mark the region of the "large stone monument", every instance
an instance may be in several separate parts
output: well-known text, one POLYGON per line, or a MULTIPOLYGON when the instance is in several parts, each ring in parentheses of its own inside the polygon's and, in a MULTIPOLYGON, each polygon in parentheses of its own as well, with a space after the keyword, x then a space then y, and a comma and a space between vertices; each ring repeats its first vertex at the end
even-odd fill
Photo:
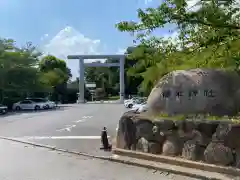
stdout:
POLYGON ((204 69, 193 69, 189 70, 180 70, 174 71, 162 77, 156 85, 152 90, 148 98, 147 102, 149 110, 155 113, 165 112, 168 114, 198 114, 200 113, 216 115, 233 115, 239 112, 240 102, 240 76, 236 73, 222 70, 204 69))

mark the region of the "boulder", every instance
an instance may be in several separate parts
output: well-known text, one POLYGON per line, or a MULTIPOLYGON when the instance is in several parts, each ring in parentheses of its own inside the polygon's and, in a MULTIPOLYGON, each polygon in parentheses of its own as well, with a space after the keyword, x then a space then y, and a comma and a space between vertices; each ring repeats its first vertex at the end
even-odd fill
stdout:
POLYGON ((195 141, 196 143, 202 147, 207 147, 207 145, 211 142, 211 138, 208 137, 204 134, 199 131, 195 130, 193 130, 192 133, 191 140, 195 141))
POLYGON ((155 139, 153 130, 154 124, 149 120, 145 119, 135 118, 136 134, 136 138, 138 139, 142 137, 143 137, 148 140, 148 141, 153 140, 155 139))
POLYGON ((140 116, 134 118, 136 129, 136 136, 137 140, 142 137, 144 137, 146 140, 159 143, 159 144, 163 144, 165 137, 161 132, 158 126, 155 125, 152 121, 145 118, 143 118, 140 116))
POLYGON ((221 143, 210 143, 207 147, 204 152, 204 157, 206 162, 208 163, 220 165, 230 165, 234 162, 234 158, 232 150, 228 147, 225 146, 221 143))
POLYGON ((207 137, 206 135, 196 130, 191 130, 193 131, 184 134, 180 134, 181 140, 185 142, 191 140, 191 142, 195 142, 197 144, 202 147, 206 147, 211 141, 211 138, 207 137))
POLYGON ((143 137, 141 137, 138 141, 136 148, 137 151, 139 151, 147 153, 149 152, 149 142, 143 137))
POLYGON ((162 145, 156 142, 150 142, 149 141, 148 146, 149 153, 156 154, 160 154, 162 149, 162 145))
POLYGON ((219 121, 213 120, 215 121, 203 120, 201 121, 199 121, 198 124, 197 130, 206 136, 206 137, 211 138, 213 137, 211 136, 215 133, 218 126, 221 122, 219 121))
POLYGON ((163 143, 162 150, 162 154, 168 156, 176 156, 180 154, 181 154, 182 148, 183 145, 181 141, 178 137, 172 136, 168 137, 167 137, 166 141, 163 143))
POLYGON ((235 162, 234 166, 238 168, 240 168, 240 149, 236 149, 235 152, 235 162))
POLYGON ((162 145, 166 138, 168 136, 173 134, 173 130, 175 130, 176 126, 175 128, 175 123, 173 121, 169 120, 165 120, 161 119, 162 120, 158 120, 154 121, 154 126, 155 124, 154 128, 153 126, 154 138, 155 136, 154 141, 156 141, 160 144, 162 145))
POLYGON ((160 131, 159 133, 159 127, 155 128, 157 131, 155 132, 154 127, 156 127, 156 125, 150 120, 142 116, 131 111, 130 111, 123 114, 119 121, 117 133, 117 145, 116 143, 117 148, 132 149, 134 150, 139 139, 142 138, 146 139, 148 141, 156 142, 162 145, 165 139, 165 137, 161 135, 160 131))
POLYGON ((186 142, 185 141, 182 151, 182 157, 189 160, 194 160, 194 161, 198 160, 202 160, 203 158, 204 148, 199 145, 195 140, 190 140, 186 142))
POLYGON ((184 142, 188 141, 189 140, 193 140, 201 146, 205 146, 206 147, 211 140, 211 136, 209 137, 205 134, 199 131, 199 125, 201 121, 185 120, 181 120, 183 121, 176 121, 176 125, 178 130, 178 136, 181 137, 184 142))
POLYGON ((184 120, 178 120, 180 121, 176 121, 176 123, 175 123, 177 127, 177 129, 181 131, 181 132, 188 133, 192 131, 197 128, 197 123, 196 121, 184 120))
POLYGON ((224 144, 226 146, 231 148, 232 149, 240 149, 240 143, 239 139, 240 135, 240 124, 222 123, 220 123, 215 133, 212 138, 212 141, 215 142, 220 142, 224 144))
POLYGON ((169 114, 195 114, 199 113, 217 115, 234 115, 238 112, 240 105, 240 83, 238 74, 234 72, 230 72, 222 70, 210 69, 193 69, 189 70, 182 70, 174 71, 162 77, 156 85, 152 90, 148 98, 147 103, 150 112, 155 113, 165 112, 169 114))
POLYGON ((159 131, 166 131, 171 130, 175 128, 175 124, 174 121, 170 120, 160 119, 155 121, 154 120, 154 124, 158 127, 159 131))
POLYGON ((122 117, 120 118, 118 126, 117 135, 117 145, 116 143, 117 148, 130 149, 135 149, 135 147, 137 143, 136 132, 136 128, 134 122, 134 118, 135 114, 132 112, 127 112, 129 113, 124 113, 122 117))

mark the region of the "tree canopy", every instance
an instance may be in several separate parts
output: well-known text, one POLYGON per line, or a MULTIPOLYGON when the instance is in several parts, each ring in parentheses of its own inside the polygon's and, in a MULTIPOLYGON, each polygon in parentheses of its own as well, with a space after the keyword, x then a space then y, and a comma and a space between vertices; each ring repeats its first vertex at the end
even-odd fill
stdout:
POLYGON ((13 39, 1 39, 0 42, 0 90, 1 94, 0 97, 1 103, 11 104, 11 103, 24 97, 33 95, 37 93, 38 96, 45 96, 49 93, 55 91, 56 87, 60 86, 68 81, 71 76, 70 69, 67 68, 66 62, 50 55, 44 56, 30 43, 28 43, 23 47, 17 47, 13 39))
POLYGON ((148 93, 158 79, 167 73, 174 70, 204 67, 213 68, 224 68, 228 70, 233 70, 239 72, 239 66, 240 54, 239 50, 240 46, 240 5, 238 1, 232 0, 210 0, 199 0, 193 6, 189 6, 189 0, 166 0, 155 8, 137 9, 139 20, 138 22, 128 21, 122 21, 115 26, 122 32, 129 32, 135 36, 135 42, 138 43, 137 47, 130 56, 138 60, 133 67, 128 69, 128 73, 135 76, 142 76, 143 80, 141 84, 141 88, 148 93), (169 24, 173 25, 174 29, 170 29, 172 34, 177 34, 176 37, 165 38, 160 36, 153 35, 153 32, 159 29, 169 27, 169 24))

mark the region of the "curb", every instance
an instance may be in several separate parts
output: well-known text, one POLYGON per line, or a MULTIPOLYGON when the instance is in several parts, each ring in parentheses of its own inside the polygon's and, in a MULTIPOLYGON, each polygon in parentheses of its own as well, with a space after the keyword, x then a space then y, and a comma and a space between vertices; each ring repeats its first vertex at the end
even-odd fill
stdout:
POLYGON ((226 167, 210 164, 203 163, 192 161, 174 157, 166 157, 168 156, 150 154, 139 152, 122 149, 116 148, 115 148, 112 150, 114 154, 125 156, 133 158, 145 160, 152 161, 169 164, 172 165, 180 166, 188 168, 192 168, 210 172, 214 172, 222 174, 237 176, 240 176, 240 169, 238 169, 230 167, 226 167))
MULTIPOLYGON (((184 172, 173 169, 158 167, 157 165, 153 165, 137 162, 134 161, 130 159, 130 160, 121 159, 121 157, 105 156, 99 156, 93 155, 86 153, 81 152, 71 151, 64 149, 57 148, 53 146, 50 146, 42 144, 34 143, 26 141, 24 141, 12 138, 4 137, 0 136, 0 139, 5 140, 16 142, 29 145, 43 148, 53 150, 60 152, 72 154, 80 156, 82 156, 99 159, 107 161, 113 162, 130 165, 144 168, 151 169, 174 174, 185 176, 202 179, 207 180, 209 180, 209 177, 203 175, 199 175, 189 172, 184 172)), ((118 149, 114 149, 113 152, 117 154, 117 150, 119 153, 118 149)), ((210 179, 213 180, 220 180, 222 179, 212 178, 210 179)))
POLYGON ((156 165, 144 164, 145 163, 136 162, 128 160, 119 159, 115 158, 111 158, 111 160, 109 161, 125 164, 135 166, 148 169, 151 169, 162 172, 166 172, 172 174, 184 176, 190 177, 191 178, 195 178, 203 180, 222 180, 224 179, 212 178, 207 177, 209 176, 199 175, 189 172, 185 172, 174 169, 160 167, 156 165))
POLYGON ((82 156, 94 158, 106 160, 110 158, 106 156, 100 156, 92 155, 87 153, 72 151, 70 151, 66 149, 61 149, 54 146, 51 146, 43 144, 35 143, 27 141, 20 140, 12 138, 4 137, 0 136, 0 139, 5 140, 16 142, 29 145, 37 147, 46 148, 44 149, 54 150, 60 152, 68 153, 82 156))

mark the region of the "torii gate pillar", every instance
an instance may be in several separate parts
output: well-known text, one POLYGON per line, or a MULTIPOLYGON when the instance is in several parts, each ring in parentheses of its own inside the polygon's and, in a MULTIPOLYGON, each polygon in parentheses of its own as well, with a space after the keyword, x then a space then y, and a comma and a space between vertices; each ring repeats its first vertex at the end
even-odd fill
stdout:
POLYGON ((125 77, 124 72, 124 66, 125 58, 124 56, 120 58, 120 76, 119 74, 120 78, 120 103, 124 103, 125 88, 125 84, 124 79, 125 79, 124 75, 125 77))
POLYGON ((115 66, 119 66, 120 68, 120 75, 119 73, 120 79, 120 93, 119 91, 120 99, 120 103, 124 103, 125 90, 125 86, 124 77, 125 79, 124 70, 125 58, 127 55, 123 54, 125 55, 70 55, 69 54, 68 59, 79 59, 79 97, 78 102, 81 103, 85 103, 84 93, 85 89, 84 70, 85 65, 87 66, 95 67, 100 66, 111 67, 115 66), (87 63, 85 64, 84 61, 86 59, 104 59, 107 58, 119 59, 119 63, 87 63))
POLYGON ((84 97, 85 91, 85 87, 84 72, 85 71, 84 64, 84 59, 80 58, 79 59, 79 90, 78 103, 85 103, 85 99, 84 97))

